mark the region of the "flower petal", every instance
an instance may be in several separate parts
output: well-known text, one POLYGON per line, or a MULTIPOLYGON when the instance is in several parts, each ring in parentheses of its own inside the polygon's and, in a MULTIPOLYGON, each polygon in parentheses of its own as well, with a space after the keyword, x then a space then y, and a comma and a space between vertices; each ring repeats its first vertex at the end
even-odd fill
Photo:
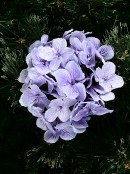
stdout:
MULTIPOLYGON (((92 37, 88 37, 86 40, 86 41, 92 43, 97 50, 100 46, 100 40, 98 38, 92 37)), ((88 44, 89 44, 90 43, 88 43, 88 44)))
POLYGON ((75 99, 79 96, 79 92, 78 92, 77 88, 74 87, 74 85, 67 85, 65 86, 59 86, 59 88, 60 88, 63 93, 64 91, 64 95, 65 93, 67 97, 71 99, 75 99))
POLYGON ((85 131, 88 126, 88 124, 85 120, 81 120, 77 122, 73 121, 72 123, 73 129, 75 133, 81 133, 85 132, 85 131))
POLYGON ((61 63, 61 60, 57 58, 54 58, 50 63, 49 68, 53 71, 57 70, 59 67, 61 63))
POLYGON ((55 119, 59 116, 59 111, 60 113, 59 109, 55 108, 49 108, 45 113, 45 118, 48 122, 52 122, 56 120, 55 119))
POLYGON ((47 129, 44 119, 39 117, 36 122, 37 127, 45 131, 46 129, 47 131, 47 129))
POLYGON ((63 107, 60 112, 59 117, 58 115, 59 119, 63 122, 67 122, 65 121, 69 120, 70 116, 70 112, 69 108, 65 107, 63 107))
POLYGON ((112 77, 109 81, 111 85, 112 90, 113 89, 120 88, 124 85, 124 81, 122 77, 118 75, 115 74, 113 77, 113 79, 112 77))
POLYGON ((112 59, 114 56, 114 50, 111 46, 107 45, 105 45, 101 46, 98 50, 98 51, 104 59, 105 60, 107 61, 108 60, 112 59))
POLYGON ((60 131, 60 138, 64 140, 71 140, 75 138, 76 136, 76 134, 73 130, 72 126, 69 126, 61 130, 60 131))
POLYGON ((100 99, 98 94, 91 88, 89 88, 88 90, 87 88, 87 93, 91 96, 94 101, 99 101, 99 99, 100 99))
POLYGON ((38 85, 39 86, 40 86, 46 83, 46 81, 44 77, 40 74, 39 73, 36 69, 37 68, 30 68, 28 71, 28 75, 29 77, 33 82, 34 83, 38 85))
POLYGON ((102 72, 105 77, 109 77, 113 74, 115 74, 116 68, 115 64, 111 62, 106 62, 102 67, 102 72))
POLYGON ((39 107, 34 106, 30 106, 29 105, 28 110, 33 116, 37 117, 41 117, 42 115, 43 110, 44 112, 44 107, 42 107, 42 109, 39 107))
POLYGON ((64 69, 60 69, 56 70, 56 71, 52 73, 56 79, 57 83, 60 85, 65 86, 63 85, 67 85, 71 82, 71 78, 70 75, 68 71, 64 69))
POLYGON ((42 59, 49 61, 51 61, 54 57, 55 59, 56 54, 54 49, 48 46, 45 47, 41 46, 38 48, 38 56, 42 59))
POLYGON ((41 42, 44 44, 46 44, 48 40, 48 35, 47 34, 43 34, 41 38, 41 42))
POLYGON ((69 72, 71 76, 72 81, 73 80, 75 80, 79 81, 84 79, 85 78, 84 74, 81 69, 79 65, 74 61, 69 61, 66 66, 65 69, 67 69, 69 72))
POLYGON ((58 107, 63 105, 63 101, 60 99, 54 99, 50 102, 49 107, 54 108, 58 107))
POLYGON ((78 97, 78 101, 84 101, 86 97, 86 90, 84 84, 80 83, 77 83, 73 86, 76 88, 76 92, 77 90, 79 94, 78 97))
POLYGON ((23 69, 20 73, 20 75, 18 79, 19 82, 24 83, 25 83, 25 79, 27 78, 28 74, 28 70, 27 69, 23 69))
POLYGON ((83 49, 81 41, 77 38, 75 37, 71 37, 70 39, 70 43, 72 47, 73 47, 77 50, 82 50, 83 49))
POLYGON ((22 105, 20 106, 28 107, 28 106, 33 104, 35 100, 35 97, 31 90, 28 88, 23 92, 23 93, 20 98, 19 103, 22 105))
POLYGON ((67 45, 67 43, 65 39, 63 38, 56 38, 58 39, 53 39, 52 42, 52 47, 59 53, 60 53, 64 50, 67 45))
POLYGON ((48 143, 56 143, 59 138, 59 137, 58 133, 54 133, 49 130, 47 130, 44 134, 44 140, 48 143))
POLYGON ((111 92, 104 94, 100 95, 100 98, 104 101, 108 101, 116 99, 115 98, 115 96, 113 92, 111 92))

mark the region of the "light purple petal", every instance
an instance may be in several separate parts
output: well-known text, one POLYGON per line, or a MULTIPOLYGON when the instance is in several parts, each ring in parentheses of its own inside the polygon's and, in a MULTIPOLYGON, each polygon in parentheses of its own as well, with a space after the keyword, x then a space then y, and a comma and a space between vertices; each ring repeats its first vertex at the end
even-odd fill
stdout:
POLYGON ((108 101, 116 99, 115 98, 115 96, 113 92, 111 92, 104 94, 100 95, 100 98, 104 101, 108 101))
POLYGON ((89 95, 91 96, 94 101, 99 101, 100 99, 98 94, 91 88, 90 88, 86 90, 89 95))
POLYGON ((101 86, 102 86, 105 92, 109 92, 113 89, 112 88, 111 84, 109 80, 105 80, 107 81, 99 82, 100 87, 101 86))
POLYGON ((60 131, 60 138, 64 140, 71 140, 75 138, 76 136, 76 134, 73 130, 72 126, 69 126, 65 128, 60 131))
POLYGON ((41 46, 38 48, 38 54, 40 58, 45 60, 50 61, 55 58, 56 54, 55 50, 53 50, 55 49, 48 46, 45 47, 41 46))
POLYGON ((65 39, 63 38, 56 38, 58 39, 53 39, 52 42, 52 47, 59 53, 60 53, 64 50, 67 45, 67 43, 65 39))
POLYGON ((47 130, 44 134, 44 140, 48 143, 56 143, 59 138, 59 137, 58 133, 54 133, 49 130, 47 130))
POLYGON ((98 69, 97 67, 94 75, 95 75, 95 79, 98 83, 100 80, 101 79, 102 80, 104 74, 102 73, 102 69, 98 67, 98 69))
POLYGON ((71 33, 71 37, 75 37, 79 39, 81 42, 86 39, 86 37, 83 31, 75 31, 71 33))
POLYGON ((93 88, 97 93, 101 94, 105 94, 106 93, 103 87, 102 87, 98 85, 94 86, 93 88))
POLYGON ((71 62, 68 62, 65 68, 69 71, 70 75, 72 80, 76 80, 79 81, 84 79, 85 78, 84 74, 81 69, 79 65, 75 62, 73 61, 69 61, 71 62))
POLYGON ((20 73, 20 75, 18 79, 19 82, 24 83, 25 83, 25 81, 28 75, 28 70, 27 69, 23 69, 20 73))
POLYGON ((42 109, 39 107, 34 106, 30 106, 29 105, 28 110, 33 116, 37 117, 41 117, 42 115, 43 110, 44 112, 44 107, 42 107, 42 109))
POLYGON ((67 84, 71 83, 71 79, 70 75, 68 71, 64 69, 60 69, 56 70, 56 71, 52 73, 56 79, 57 83, 61 85, 69 85, 67 84))
POLYGON ((57 58, 54 58, 50 63, 49 68, 53 71, 57 70, 59 67, 61 63, 61 60, 57 58))
POLYGON ((105 77, 109 77, 113 74, 115 74, 116 68, 115 64, 111 62, 106 62, 102 67, 102 72, 105 77))
POLYGON ((72 35, 70 33, 74 30, 72 29, 65 31, 63 35, 63 38, 67 39, 72 35))
POLYGON ((100 116, 108 113, 112 113, 113 111, 114 110, 110 110, 101 106, 98 106, 94 108, 93 109, 92 111, 94 115, 96 115, 100 116))
POLYGON ((49 65, 44 65, 43 64, 35 66, 36 70, 42 75, 45 75, 51 72, 51 68, 50 70, 49 65))
POLYGON ((107 61, 108 60, 112 59, 114 56, 114 50, 111 46, 107 45, 105 45, 101 46, 98 50, 98 51, 104 59, 105 60, 107 61))
POLYGON ((48 35, 47 34, 43 34, 41 38, 41 42, 44 44, 46 44, 48 40, 48 35))
POLYGON ((52 122, 56 120, 55 119, 59 116, 60 110, 56 108, 49 108, 45 113, 45 118, 48 122, 52 122))
POLYGON ((113 89, 120 88, 124 85, 124 81, 122 77, 118 75, 115 74, 113 77, 113 79, 112 77, 109 81, 111 85, 112 90, 113 89))
POLYGON ((62 122, 67 122, 65 121, 69 120, 70 116, 70 111, 67 107, 63 107, 60 112, 58 116, 59 118, 62 122))
POLYGON ((86 90, 84 84, 80 83, 77 83, 73 86, 76 88, 76 92, 77 90, 79 94, 78 97, 78 101, 84 101, 86 97, 86 90))
POLYGON ((33 82, 34 83, 38 85, 39 86, 40 86, 46 83, 46 81, 44 77, 35 69, 37 68, 30 68, 28 71, 28 75, 29 77, 33 82))
POLYGON ((30 52, 35 48, 39 47, 41 45, 41 41, 38 40, 36 41, 32 44, 29 46, 29 52, 30 52))
POLYGON ((44 119, 39 117, 36 122, 37 127, 45 131, 46 129, 47 131, 47 129, 44 119))
POLYGON ((27 107, 32 104, 33 104, 34 100, 35 102, 35 97, 31 90, 30 89, 26 89, 21 96, 19 101, 21 105, 22 106, 27 107))
POLYGON ((93 37, 89 37, 85 40, 88 42, 92 43, 97 50, 100 46, 100 40, 97 38, 93 37))
POLYGON ((72 46, 77 50, 82 50, 83 49, 81 41, 77 38, 76 37, 71 37, 70 40, 71 47, 72 46))
POLYGON ((55 127, 55 129, 59 130, 59 131, 63 129, 65 129, 70 126, 71 126, 71 124, 68 120, 68 122, 62 123, 57 124, 55 127))
POLYGON ((63 64, 65 62, 73 55, 74 51, 72 48, 70 48, 67 47, 63 50, 62 50, 61 54, 63 64))
POLYGON ((50 102, 49 107, 54 108, 56 108, 63 105, 63 101, 60 99, 54 99, 50 102))
POLYGON ((77 122, 73 121, 72 124, 72 126, 75 133, 81 133, 85 132, 85 131, 88 126, 87 122, 84 120, 82 120, 77 122))
POLYGON ((73 106, 76 102, 78 100, 67 98, 65 98, 63 102, 64 104, 64 106, 68 107, 73 106))
POLYGON ((32 67, 33 66, 32 63, 32 54, 30 52, 26 57, 26 62, 28 66, 28 67, 32 67))
POLYGON ((71 99, 76 99, 79 95, 79 93, 76 87, 75 89, 73 85, 67 85, 65 86, 59 86, 62 91, 63 93, 64 91, 64 95, 65 93, 67 97, 71 99))

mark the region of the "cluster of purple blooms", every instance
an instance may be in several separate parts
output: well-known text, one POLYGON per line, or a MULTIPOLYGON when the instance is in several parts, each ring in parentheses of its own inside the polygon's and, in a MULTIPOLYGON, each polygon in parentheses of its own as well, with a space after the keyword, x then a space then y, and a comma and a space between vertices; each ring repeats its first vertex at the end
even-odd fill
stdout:
POLYGON ((109 45, 100 45, 100 40, 94 37, 87 37, 87 35, 91 33, 85 33, 82 31, 77 31, 69 30, 64 33, 63 37, 54 39, 52 41, 48 41, 48 35, 44 34, 41 39, 33 43, 29 48, 29 52, 26 58, 27 68, 22 70, 19 77, 19 82, 23 83, 21 90, 22 94, 19 101, 22 106, 27 107, 28 111, 34 116, 37 117, 36 125, 44 131, 44 140, 49 143, 55 143, 60 138, 64 140, 71 140, 75 138, 77 134, 85 132, 85 131, 88 126, 88 122, 93 114, 98 116, 114 112, 106 108, 105 107, 105 102, 115 99, 115 96, 112 90, 123 86, 124 82, 121 76, 115 74, 115 66, 113 62, 108 61, 114 57, 114 49, 109 45))

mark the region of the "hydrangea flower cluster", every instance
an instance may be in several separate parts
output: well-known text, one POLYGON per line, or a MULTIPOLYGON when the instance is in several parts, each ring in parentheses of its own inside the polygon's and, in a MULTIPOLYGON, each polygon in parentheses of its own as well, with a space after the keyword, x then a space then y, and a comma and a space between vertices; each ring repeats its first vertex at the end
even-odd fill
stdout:
POLYGON ((71 140, 75 138, 77 134, 83 133, 88 126, 88 122, 93 114, 98 116, 114 112, 105 107, 105 102, 112 100, 116 97, 112 91, 123 86, 124 82, 122 77, 115 74, 116 66, 110 61, 114 56, 114 49, 109 45, 101 45, 99 39, 94 37, 88 37, 88 33, 84 33, 84 31, 76 31, 70 30, 65 32, 61 38, 58 38, 48 41, 48 35, 44 34, 39 41, 34 42, 29 48, 29 52, 26 58, 27 68, 22 70, 19 77, 19 82, 23 83, 21 90, 22 94, 19 101, 22 106, 26 107, 31 114, 37 118, 36 125, 44 131, 44 140, 49 143, 55 143, 60 138, 64 140, 71 140))

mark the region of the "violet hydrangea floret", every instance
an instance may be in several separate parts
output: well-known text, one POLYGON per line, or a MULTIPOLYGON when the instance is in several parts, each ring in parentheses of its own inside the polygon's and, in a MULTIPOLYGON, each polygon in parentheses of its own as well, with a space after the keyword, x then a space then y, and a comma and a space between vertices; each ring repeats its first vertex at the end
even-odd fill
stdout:
POLYGON ((108 45, 102 45, 99 39, 94 37, 89 36, 92 32, 76 31, 72 29, 64 32, 63 37, 54 39, 50 41, 48 39, 48 35, 43 34, 40 40, 35 41, 32 45, 30 45, 28 54, 26 57, 27 68, 22 70, 18 78, 18 81, 23 84, 20 90, 22 93, 19 101, 22 107, 26 107, 31 114, 36 117, 36 126, 44 131, 44 140, 48 143, 56 143, 59 138, 66 141, 74 139, 76 135, 85 132, 88 127, 88 123, 92 116, 95 115, 99 116, 113 112, 113 110, 108 109, 104 106, 107 101, 114 100, 115 96, 113 92, 114 89, 122 87, 124 84, 123 78, 115 73, 116 72, 116 68, 115 64, 109 61, 114 57, 114 50, 112 46, 108 45))

